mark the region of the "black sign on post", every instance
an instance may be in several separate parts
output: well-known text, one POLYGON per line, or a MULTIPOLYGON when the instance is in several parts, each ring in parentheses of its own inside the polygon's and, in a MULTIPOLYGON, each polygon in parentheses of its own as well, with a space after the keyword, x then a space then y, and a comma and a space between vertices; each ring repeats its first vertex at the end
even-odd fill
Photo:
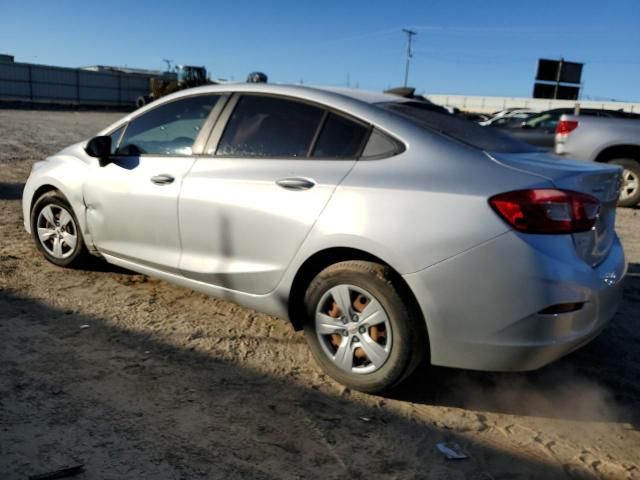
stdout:
POLYGON ((574 62, 562 62, 562 67, 560 75, 560 82, 574 84, 581 84, 581 79, 583 64, 574 62))
POLYGON ((557 79, 559 66, 560 62, 556 60, 539 59, 536 77, 536 80, 555 82, 557 79))
POLYGON ((571 86, 561 85, 557 86, 554 84, 536 82, 534 85, 533 98, 555 99, 574 100, 578 100, 580 87, 578 86, 571 86))
POLYGON ((541 98, 562 99, 577 100, 579 96, 583 63, 568 62, 563 59, 557 60, 543 59, 539 59, 533 94, 533 98, 541 98))

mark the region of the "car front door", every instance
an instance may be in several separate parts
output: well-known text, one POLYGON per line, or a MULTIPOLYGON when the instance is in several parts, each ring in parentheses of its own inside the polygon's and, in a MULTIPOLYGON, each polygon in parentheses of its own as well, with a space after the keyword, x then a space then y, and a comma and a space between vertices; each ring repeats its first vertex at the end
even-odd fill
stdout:
POLYGON ((180 268, 184 276, 228 289, 262 295, 274 289, 337 186, 353 166, 369 133, 368 126, 317 106, 283 97, 244 94, 231 100, 213 131, 211 140, 204 155, 198 159, 184 181, 179 204, 179 219, 183 250, 180 268))
POLYGON ((87 225, 95 245, 102 253, 165 270, 178 272, 180 253, 180 242, 178 220, 178 200, 182 181, 194 162, 194 148, 203 141, 201 132, 220 95, 198 95, 165 103, 131 120, 128 124, 112 134, 113 156, 106 166, 95 166, 83 187, 84 200, 87 207, 87 225))

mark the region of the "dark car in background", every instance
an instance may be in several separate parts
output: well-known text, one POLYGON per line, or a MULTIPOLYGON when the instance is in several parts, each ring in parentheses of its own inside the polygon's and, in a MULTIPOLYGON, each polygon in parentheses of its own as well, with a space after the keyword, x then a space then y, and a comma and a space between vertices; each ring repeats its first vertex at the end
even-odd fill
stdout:
MULTIPOLYGON (((574 114, 575 108, 559 108, 538 113, 529 117, 516 125, 508 123, 500 125, 491 125, 490 128, 499 128, 512 136, 517 138, 530 144, 550 149, 554 148, 556 128, 561 116, 565 114, 574 114)), ((640 119, 640 114, 635 114, 621 111, 585 108, 579 111, 580 115, 597 117, 614 118, 640 119)))

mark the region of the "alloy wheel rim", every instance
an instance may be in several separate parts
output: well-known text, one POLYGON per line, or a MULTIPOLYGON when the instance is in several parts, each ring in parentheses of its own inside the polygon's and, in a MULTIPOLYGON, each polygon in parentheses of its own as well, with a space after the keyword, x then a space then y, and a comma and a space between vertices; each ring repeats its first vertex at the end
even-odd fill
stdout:
POLYGON ((622 184, 620 196, 620 200, 625 200, 635 195, 640 187, 640 180, 636 174, 632 170, 624 169, 622 176, 622 184))
POLYGON ((370 374, 380 369, 387 361, 391 352, 393 338, 389 318, 379 301, 369 292, 353 285, 342 284, 333 287, 323 294, 316 308, 315 319, 316 334, 325 355, 342 371, 359 374, 370 374))
POLYGON ((38 216, 36 225, 38 238, 41 245, 49 255, 60 260, 70 257, 74 252, 77 246, 78 236, 77 228, 72 216, 69 211, 62 207, 54 204, 48 204, 40 212, 38 216))

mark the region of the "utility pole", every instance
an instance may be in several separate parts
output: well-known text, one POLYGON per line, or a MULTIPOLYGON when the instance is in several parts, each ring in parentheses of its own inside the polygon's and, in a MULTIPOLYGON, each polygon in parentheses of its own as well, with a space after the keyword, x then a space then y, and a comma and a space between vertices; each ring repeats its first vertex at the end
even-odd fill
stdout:
POLYGON ((401 29, 407 36, 407 41, 406 64, 404 82, 404 86, 407 86, 409 72, 410 60, 413 56, 412 47, 412 37, 418 33, 408 29, 401 29))

